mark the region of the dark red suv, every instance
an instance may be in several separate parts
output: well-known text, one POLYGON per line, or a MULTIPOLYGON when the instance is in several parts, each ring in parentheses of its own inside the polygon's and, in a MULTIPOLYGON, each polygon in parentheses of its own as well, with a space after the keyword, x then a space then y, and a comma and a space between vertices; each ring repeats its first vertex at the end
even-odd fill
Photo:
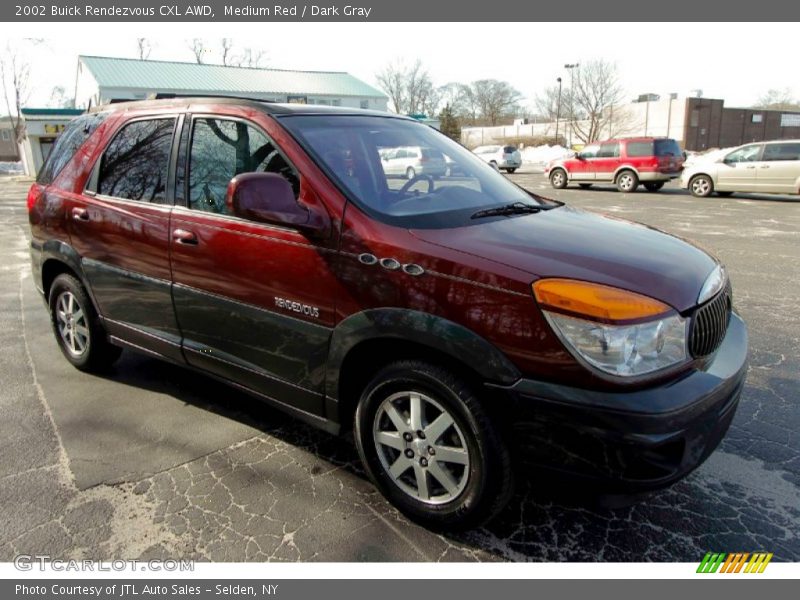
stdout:
POLYGON ((525 191, 447 137, 411 119, 374 112, 215 98, 177 98, 103 107, 74 120, 58 141, 28 196, 34 278, 49 307, 56 339, 67 360, 82 370, 106 368, 127 348, 209 374, 332 433, 352 430, 366 471, 380 490, 408 516, 436 526, 467 527, 487 519, 502 507, 512 490, 512 473, 535 465, 595 482, 602 490, 637 491, 663 487, 689 473, 713 451, 731 422, 746 375, 747 329, 732 307, 731 287, 725 269, 709 254, 675 237, 642 226, 578 210, 525 191), (457 167, 448 177, 419 174, 408 180, 386 176, 381 156, 397 147, 435 148, 457 167))
POLYGON ((647 191, 659 191, 665 183, 680 176, 685 158, 683 151, 674 139, 666 138, 638 137, 636 138, 614 139, 587 145, 572 158, 560 159, 552 162, 546 167, 545 172, 554 188, 563 189, 571 182, 578 183, 581 188, 588 188, 597 183, 614 183, 619 191, 627 193, 636 191, 641 182, 647 191))

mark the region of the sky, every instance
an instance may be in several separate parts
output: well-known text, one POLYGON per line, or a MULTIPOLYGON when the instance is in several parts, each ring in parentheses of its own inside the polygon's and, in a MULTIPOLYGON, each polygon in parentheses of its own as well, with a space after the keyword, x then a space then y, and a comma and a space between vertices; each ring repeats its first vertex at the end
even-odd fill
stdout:
POLYGON ((74 24, 39 23, 15 25, 15 38, 0 36, 0 52, 9 45, 30 60, 32 92, 27 106, 47 106, 53 86, 61 85, 72 95, 78 54, 136 58, 136 37, 147 37, 154 46, 150 59, 188 61, 194 60, 186 42, 192 37, 204 38, 214 48, 222 37, 230 37, 238 48, 249 47, 266 50, 268 68, 346 71, 375 86, 375 74, 392 61, 421 59, 436 85, 490 78, 508 81, 524 95, 524 106, 531 106, 539 90, 556 83, 557 76, 569 80, 564 64, 600 58, 617 64, 621 84, 631 99, 643 93, 691 95, 698 88, 705 97, 724 98, 727 106, 750 106, 770 88, 790 88, 794 97, 800 97, 800 75, 793 65, 798 54, 795 23, 702 23, 458 23, 446 24, 424 23, 213 23, 177 25, 164 23, 74 24), (31 36, 42 41, 34 45, 23 38, 31 36))

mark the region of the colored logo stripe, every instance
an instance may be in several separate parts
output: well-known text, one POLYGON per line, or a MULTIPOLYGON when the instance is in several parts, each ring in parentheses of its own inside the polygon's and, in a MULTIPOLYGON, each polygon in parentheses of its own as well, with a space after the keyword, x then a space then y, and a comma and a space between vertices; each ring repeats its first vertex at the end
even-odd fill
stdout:
POLYGON ((773 557, 773 553, 714 553, 710 552, 705 555, 696 571, 698 573, 741 573, 763 573, 766 567, 773 557))

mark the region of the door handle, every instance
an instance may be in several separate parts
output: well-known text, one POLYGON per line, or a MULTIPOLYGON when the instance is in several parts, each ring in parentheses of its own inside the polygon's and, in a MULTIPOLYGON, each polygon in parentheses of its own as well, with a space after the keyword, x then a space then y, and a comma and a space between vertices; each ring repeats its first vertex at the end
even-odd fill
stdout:
POLYGON ((770 168, 769 165, 764 165, 759 168, 763 169, 768 169, 770 168))
POLYGON ((175 241, 177 243, 185 245, 198 245, 198 238, 194 232, 182 229, 174 229, 173 232, 173 238, 175 241))
POLYGON ((750 165, 752 166, 748 166, 745 168, 750 169, 754 169, 757 167, 750 165))
POLYGON ((85 221, 89 221, 90 219, 88 211, 86 208, 78 207, 74 207, 71 212, 73 220, 85 221))

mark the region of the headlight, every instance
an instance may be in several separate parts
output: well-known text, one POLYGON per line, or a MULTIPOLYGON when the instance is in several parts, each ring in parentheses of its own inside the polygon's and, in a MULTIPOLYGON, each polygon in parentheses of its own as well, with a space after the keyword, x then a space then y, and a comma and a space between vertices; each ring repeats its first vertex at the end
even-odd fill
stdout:
POLYGON ((544 279, 533 284, 534 294, 542 308, 547 320, 568 348, 580 358, 594 367, 609 374, 626 377, 648 374, 683 362, 687 359, 686 340, 687 322, 669 306, 651 298, 616 288, 580 281, 557 279, 544 279))

